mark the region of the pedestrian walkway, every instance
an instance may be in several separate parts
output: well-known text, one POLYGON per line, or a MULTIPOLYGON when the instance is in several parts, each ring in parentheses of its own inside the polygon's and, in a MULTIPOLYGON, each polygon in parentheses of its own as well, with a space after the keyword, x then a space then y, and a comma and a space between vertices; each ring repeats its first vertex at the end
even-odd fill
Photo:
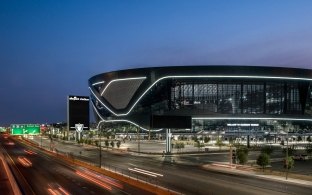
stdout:
POLYGON ((258 172, 250 169, 241 170, 236 168, 235 165, 229 166, 231 165, 225 164, 220 164, 214 163, 216 164, 209 164, 203 165, 203 168, 209 170, 214 170, 219 172, 230 173, 240 175, 245 175, 252 176, 265 179, 278 181, 292 183, 309 186, 312 187, 312 181, 303 180, 299 179, 296 179, 288 177, 287 181, 285 177, 273 175, 265 173, 258 172))

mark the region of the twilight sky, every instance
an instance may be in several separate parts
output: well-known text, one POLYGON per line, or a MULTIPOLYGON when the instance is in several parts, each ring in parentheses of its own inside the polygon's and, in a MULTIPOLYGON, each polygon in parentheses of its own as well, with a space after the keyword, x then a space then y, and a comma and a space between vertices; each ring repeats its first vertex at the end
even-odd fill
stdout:
POLYGON ((0 63, 1 67, 0 86, 0 125, 8 125, 12 123, 48 123, 66 121, 66 98, 68 94, 81 95, 89 95, 87 81, 93 75, 108 71, 149 66, 188 65, 258 65, 291 67, 312 69, 312 0, 306 0, 164 0, 71 0, 0 0, 0 63))

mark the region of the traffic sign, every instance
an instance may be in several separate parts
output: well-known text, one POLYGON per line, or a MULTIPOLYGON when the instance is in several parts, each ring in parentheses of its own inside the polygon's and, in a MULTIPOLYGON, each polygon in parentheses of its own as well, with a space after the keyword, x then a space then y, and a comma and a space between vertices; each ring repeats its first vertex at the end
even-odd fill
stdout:
POLYGON ((40 133, 40 125, 38 124, 12 124, 11 127, 11 134, 14 135, 24 135, 26 134, 35 135, 40 133))

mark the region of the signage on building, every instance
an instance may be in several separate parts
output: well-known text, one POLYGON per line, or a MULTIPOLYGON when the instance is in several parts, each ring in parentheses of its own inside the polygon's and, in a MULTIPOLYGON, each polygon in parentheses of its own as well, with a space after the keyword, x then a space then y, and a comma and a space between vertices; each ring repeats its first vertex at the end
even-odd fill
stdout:
POLYGON ((83 130, 89 130, 89 100, 90 100, 88 96, 77 96, 69 95, 67 101, 67 116, 68 120, 69 130, 76 130, 76 124, 81 124, 83 128, 83 130))

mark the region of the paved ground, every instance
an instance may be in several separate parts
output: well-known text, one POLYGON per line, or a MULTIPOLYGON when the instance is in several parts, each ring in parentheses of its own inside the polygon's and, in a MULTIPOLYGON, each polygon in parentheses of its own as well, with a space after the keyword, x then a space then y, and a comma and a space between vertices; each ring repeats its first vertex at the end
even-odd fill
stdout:
POLYGON ((2 159, 0 157, 0 191, 1 193, 9 195, 13 195, 14 193, 7 175, 5 171, 4 164, 2 163, 4 163, 2 159))
MULTIPOLYGON (((5 152, 3 148, 2 149, 4 143, 6 142, 0 142, 0 194, 13 195, 21 195, 21 193, 14 178, 10 169, 6 161, 7 157, 7 156, 4 155, 5 152)), ((0 138, 2 137, 0 134, 0 138)))
MULTIPOLYGON (((229 147, 222 147, 220 152, 220 147, 210 146, 208 148, 210 153, 205 153, 203 148, 201 149, 202 153, 198 153, 199 149, 190 143, 189 145, 185 145, 185 148, 181 151, 189 154, 178 154, 179 151, 177 149, 173 149, 173 156, 174 156, 171 160, 180 162, 184 164, 194 164, 201 165, 209 163, 218 162, 222 162, 224 163, 229 162, 229 147)), ((138 147, 139 144, 140 152, 146 153, 141 155, 159 154, 158 157, 161 157, 161 155, 165 149, 165 141, 161 140, 140 140, 140 143, 136 140, 127 140, 121 143, 120 149, 127 150, 129 147, 129 151, 134 155, 137 155, 138 147)), ((312 175, 312 159, 306 161, 295 161, 295 165, 291 172, 295 173, 308 175, 312 175)), ((277 171, 284 171, 282 163, 282 159, 284 158, 284 154, 280 151, 274 151, 271 155, 272 160, 271 165, 271 169, 277 171)), ((62 143, 66 144, 69 149, 76 155, 84 155, 83 150, 89 147, 94 148, 95 146, 84 145, 81 151, 77 147, 73 147, 73 145, 79 145, 75 142, 71 141, 70 142, 66 141, 55 141, 50 145, 55 148, 57 145, 62 143)), ((255 161, 260 153, 259 151, 250 151, 248 159, 251 161, 255 161)), ((50 146, 48 137, 43 137, 43 146, 47 148, 51 147, 50 146)), ((34 137, 32 141, 36 141, 40 146, 41 142, 40 137, 34 137)), ((102 140, 102 146, 105 146, 105 142, 102 140)))
MULTIPOLYGON (((302 174, 312 176, 312 159, 308 159, 310 160, 300 161, 295 161, 294 164, 294 169, 293 167, 290 171, 293 173, 295 173, 302 174)), ((272 162, 271 165, 273 170, 282 171, 284 171, 283 164, 284 166, 283 162, 272 162)))
POLYGON ((241 170, 233 168, 232 168, 229 166, 221 166, 217 164, 211 165, 212 164, 207 165, 209 164, 202 166, 206 169, 211 170, 215 170, 220 172, 231 173, 239 174, 244 175, 252 175, 256 177, 263 178, 270 180, 274 180, 292 183, 295 183, 308 186, 312 186, 312 181, 309 181, 300 179, 288 178, 286 179, 285 177, 277 176, 259 172, 255 172, 248 170, 241 170))
MULTIPOLYGON (((227 177, 220 183, 221 180, 215 178, 221 174, 205 171, 203 179, 197 182, 207 182, 207 176, 209 181, 216 179, 214 184, 210 184, 210 186, 218 185, 218 189, 223 189, 224 185, 225 182, 229 182, 228 186, 235 187, 239 187, 241 190, 241 185, 247 185, 246 182, 253 181, 250 183, 258 183, 256 184, 262 187, 258 188, 252 192, 260 194, 260 190, 263 188, 263 184, 259 185, 258 182, 259 178, 254 178, 254 176, 259 177, 265 178, 265 180, 273 179, 277 181, 275 182, 261 181, 274 187, 279 183, 278 185, 283 187, 283 190, 287 189, 287 186, 292 186, 287 184, 287 182, 292 182, 298 184, 297 187, 301 189, 301 185, 305 185, 306 187, 310 189, 312 185, 303 180, 288 179, 286 182, 284 177, 281 177, 269 175, 269 176, 261 174, 256 175, 256 174, 251 172, 239 170, 233 169, 235 170, 216 167, 208 164, 206 167, 207 168, 220 171, 225 171, 230 174, 222 174, 221 173, 222 177, 227 177), (242 182, 233 184, 232 181, 238 179, 242 182), (249 177, 242 177, 236 174, 245 174, 249 177), (283 182, 276 182, 281 181, 283 182)), ((127 162, 124 166, 129 167, 129 161, 131 165, 137 165, 138 161, 141 163, 145 162, 138 167, 145 168, 140 166, 148 164, 148 159, 153 158, 159 158, 159 161, 170 161, 174 160, 176 162, 169 165, 171 169, 175 169, 179 166, 190 167, 194 166, 184 166, 183 163, 201 163, 203 157, 211 157, 217 154, 224 155, 224 153, 216 152, 197 154, 170 155, 164 157, 160 154, 156 155, 152 155, 145 153, 130 152, 130 156, 128 152, 121 152, 117 150, 105 149, 105 153, 109 153, 109 162, 107 163, 117 162, 116 159, 120 160, 120 153, 124 153, 127 154, 127 162), (138 160, 139 155, 143 159, 148 156, 145 160, 138 160), (116 153, 116 155, 112 155, 112 153, 116 153)), ((55 144, 61 151, 62 147, 67 148, 66 151, 75 151, 75 155, 82 151, 82 156, 92 154, 92 152, 98 155, 98 152, 95 146, 73 144, 69 143, 64 145, 63 143, 57 143, 55 140, 55 144), (75 146, 76 150, 72 150, 75 146)), ((195 174, 193 168, 192 172, 182 173, 183 178, 188 177, 192 179, 194 183, 193 179, 202 178, 195 174)), ((49 142, 49 140, 44 140, 45 147, 49 142)), ((153 144, 149 142, 145 142, 145 144, 152 144, 148 146, 151 147, 153 144)), ((191 185, 189 180, 184 186, 191 185)), ((194 169, 197 171, 203 171, 205 170, 199 169, 194 169)), ((310 194, 308 193, 299 193, 302 194, 310 194)), ((134 142, 133 146, 137 145, 134 142)), ((182 170, 187 171, 188 169, 184 169, 182 170)), ((208 186, 203 184, 202 186, 208 186)), ((267 193, 261 193, 264 194, 269 194, 267 193)), ((158 146, 161 148, 161 145, 158 146)), ((214 192, 215 190, 210 191, 214 192)), ((119 165, 123 163, 119 163, 119 165)), ((168 170, 166 173, 168 174, 168 170)), ((182 180, 182 182, 186 180, 182 180)))

